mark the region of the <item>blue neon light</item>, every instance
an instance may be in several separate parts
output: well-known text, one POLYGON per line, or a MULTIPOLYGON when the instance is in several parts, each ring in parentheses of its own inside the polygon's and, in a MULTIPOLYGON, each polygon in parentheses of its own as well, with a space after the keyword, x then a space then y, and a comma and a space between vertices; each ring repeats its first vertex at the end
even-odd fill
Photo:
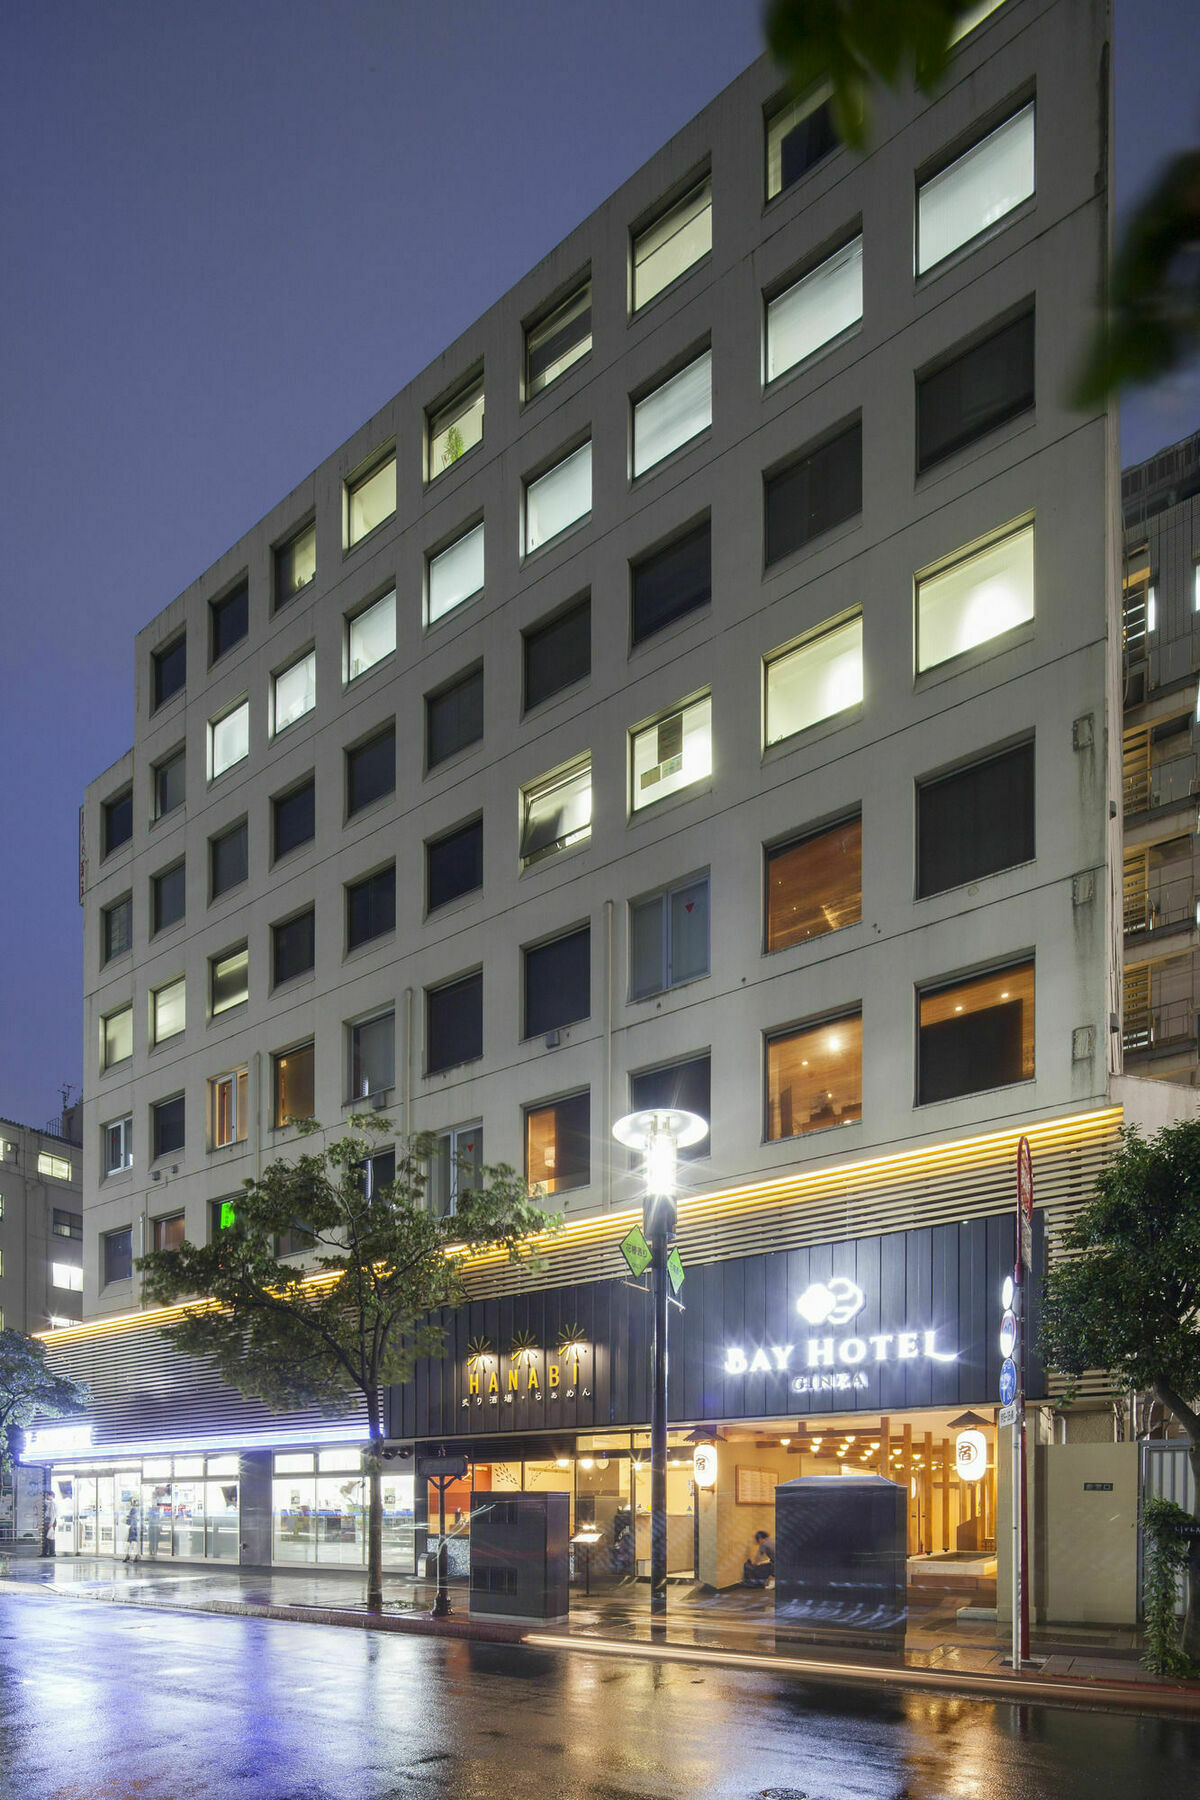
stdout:
POLYGON ((364 1428, 353 1429, 340 1425, 288 1431, 282 1430, 241 1435, 235 1439, 206 1436, 197 1436, 114 1444, 93 1444, 90 1448, 56 1455, 22 1453, 20 1461, 34 1464, 107 1461, 132 1456, 148 1457, 192 1452, 233 1453, 247 1449, 366 1444, 369 1438, 364 1428))

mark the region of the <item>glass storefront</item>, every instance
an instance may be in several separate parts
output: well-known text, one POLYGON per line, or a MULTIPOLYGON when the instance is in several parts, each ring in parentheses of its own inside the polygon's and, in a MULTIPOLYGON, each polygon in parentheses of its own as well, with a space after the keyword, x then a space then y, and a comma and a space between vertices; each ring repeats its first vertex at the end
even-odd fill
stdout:
MULTIPOLYGON (((278 1564, 363 1567, 366 1561, 368 1494, 358 1446, 276 1452, 273 1459, 273 1517, 272 1558, 278 1564)), ((383 1567, 411 1574, 414 1564, 413 1473, 394 1473, 385 1465, 383 1476, 383 1567)))
POLYGON ((100 1556, 136 1559, 238 1562, 240 1541, 239 1460, 237 1454, 164 1457, 85 1467, 55 1468, 50 1477, 57 1510, 54 1553, 59 1556, 100 1556))

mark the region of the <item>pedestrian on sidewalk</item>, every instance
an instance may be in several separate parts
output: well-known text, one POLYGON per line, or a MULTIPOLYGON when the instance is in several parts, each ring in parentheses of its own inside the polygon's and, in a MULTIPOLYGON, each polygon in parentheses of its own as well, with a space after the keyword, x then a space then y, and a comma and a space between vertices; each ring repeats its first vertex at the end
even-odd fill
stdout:
POLYGON ((768 1588, 774 1585, 775 1546, 766 1530, 760 1530, 755 1533, 750 1555, 744 1564, 743 1573, 743 1585, 768 1588))
POLYGON ((56 1535, 57 1505, 52 1486, 48 1484, 43 1494, 42 1523, 42 1544, 41 1555, 45 1558, 53 1558, 56 1553, 56 1535))
POLYGON ((126 1531, 126 1541, 124 1562, 140 1560, 140 1547, 139 1514, 137 1501, 133 1500, 130 1505, 125 1525, 126 1531))

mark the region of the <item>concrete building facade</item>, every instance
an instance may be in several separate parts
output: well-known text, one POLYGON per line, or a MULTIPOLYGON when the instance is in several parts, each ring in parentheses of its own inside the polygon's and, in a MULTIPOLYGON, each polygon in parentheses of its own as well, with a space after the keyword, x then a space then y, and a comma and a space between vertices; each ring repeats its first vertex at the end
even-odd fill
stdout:
POLYGON ((80 1108, 77 1104, 43 1127, 30 1127, 0 1117, 0 1327, 28 1334, 65 1326, 83 1317, 82 1254, 83 1226, 80 1108))

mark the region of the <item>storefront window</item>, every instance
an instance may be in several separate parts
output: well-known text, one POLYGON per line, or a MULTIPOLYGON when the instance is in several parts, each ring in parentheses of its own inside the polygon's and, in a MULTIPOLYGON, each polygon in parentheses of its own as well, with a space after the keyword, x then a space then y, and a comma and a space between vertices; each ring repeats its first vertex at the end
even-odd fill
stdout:
MULTIPOLYGON (((273 1465, 273 1557, 276 1562, 340 1566, 364 1567, 366 1562, 369 1495, 358 1446, 318 1450, 275 1453, 273 1465)), ((413 1476, 385 1473, 383 1479, 383 1565, 410 1573, 413 1568, 413 1476)))
POLYGON ((55 1545, 56 1555, 94 1555, 134 1559, 202 1561, 215 1558, 237 1562, 240 1553, 239 1464, 238 1455, 209 1456, 150 1458, 137 1463, 53 1472, 52 1487, 57 1507, 55 1545))

